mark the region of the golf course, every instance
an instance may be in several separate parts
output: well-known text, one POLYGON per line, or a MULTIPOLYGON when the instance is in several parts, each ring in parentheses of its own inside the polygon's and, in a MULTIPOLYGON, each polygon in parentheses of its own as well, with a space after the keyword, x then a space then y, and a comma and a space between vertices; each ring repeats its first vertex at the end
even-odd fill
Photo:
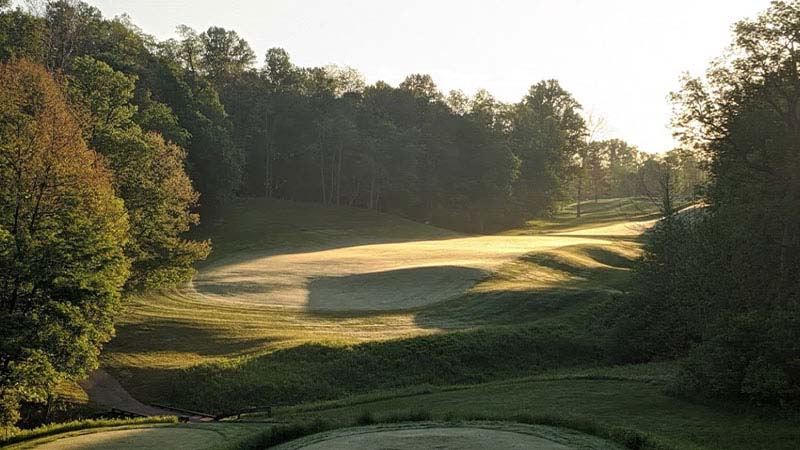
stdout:
POLYGON ((383 214, 355 209, 276 201, 246 201, 231 209, 228 220, 198 230, 214 241, 216 250, 193 280, 180 288, 131 298, 115 338, 103 353, 102 374, 83 384, 89 401, 98 406, 134 410, 141 405, 151 415, 175 413, 152 405, 218 414, 245 412, 219 422, 98 427, 25 441, 12 448, 72 449, 197 448, 261 448, 259 443, 284 442, 270 435, 309 436, 276 447, 284 449, 375 448, 376 443, 398 449, 451 448, 615 449, 620 448, 711 449, 748 449, 767 441, 773 449, 793 449, 798 437, 797 420, 789 417, 782 423, 750 413, 738 413, 722 406, 694 404, 668 395, 667 388, 678 367, 671 361, 612 367, 603 359, 594 336, 596 306, 627 287, 631 261, 638 255, 640 234, 655 223, 647 200, 625 198, 586 204, 580 220, 569 207, 551 220, 491 236, 463 235, 383 214))
POLYGON ((616 1, 400 1, 238 0, 222 5, 210 1, 0 0, 0 448, 14 450, 796 450, 800 449, 800 0, 616 1))

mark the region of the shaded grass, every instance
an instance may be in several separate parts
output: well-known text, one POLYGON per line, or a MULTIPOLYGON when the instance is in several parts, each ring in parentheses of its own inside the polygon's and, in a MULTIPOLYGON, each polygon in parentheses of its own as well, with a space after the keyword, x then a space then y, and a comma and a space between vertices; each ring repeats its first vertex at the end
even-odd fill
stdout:
POLYGON ((442 385, 480 382, 533 373, 552 368, 596 363, 600 358, 599 350, 592 342, 565 330, 540 328, 491 328, 390 341, 365 343, 352 346, 339 347, 317 344, 307 344, 240 361, 203 365, 172 372, 161 389, 168 394, 161 399, 191 409, 202 409, 215 413, 225 412, 250 407, 332 399, 378 389, 396 388, 423 383, 442 385))
POLYGON ((129 425, 177 423, 177 417, 171 416, 162 416, 158 417, 148 417, 128 419, 90 419, 45 425, 35 428, 27 430, 22 430, 5 437, 0 437, 0 445, 6 445, 34 439, 81 430, 129 425))
MULTIPOLYGON (((436 421, 454 417, 479 417, 510 421, 523 416, 590 423, 604 430, 636 430, 631 436, 649 436, 677 449, 794 449, 799 439, 796 420, 773 414, 758 415, 692 404, 666 396, 662 388, 675 369, 672 363, 621 368, 606 368, 593 329, 595 306, 626 289, 631 259, 639 252, 635 239, 628 237, 600 245, 581 245, 530 254, 504 266, 463 296, 425 308, 398 313, 314 314, 248 305, 212 304, 177 291, 135 298, 114 342, 103 357, 115 375, 137 398, 196 409, 225 410, 265 404, 311 402, 304 407, 280 409, 280 418, 306 424, 320 418, 337 427, 356 422, 365 410, 379 419, 419 411, 422 404, 436 421), (470 384, 513 377, 525 378, 474 386, 470 384)), ((313 209, 293 213, 285 211, 274 225, 251 210, 239 210, 236 224, 221 225, 214 236, 231 239, 217 247, 225 256, 252 246, 263 248, 298 248, 308 242, 323 247, 385 239, 414 239, 418 224, 405 224, 381 239, 382 219, 361 217, 350 227, 343 211, 321 213, 321 221, 313 209), (296 219, 304 217, 315 225, 297 231, 296 219)), ((601 223, 623 223, 640 206, 620 206, 621 200, 608 200, 604 210, 588 211, 579 223, 566 217, 518 233, 554 232, 601 223)), ((437 233, 427 228, 422 234, 426 240, 437 233)))
MULTIPOLYGON (((527 222, 525 226, 517 230, 511 230, 512 234, 536 234, 568 231, 592 226, 618 224, 626 222, 653 219, 658 218, 658 209, 648 197, 632 197, 630 198, 621 198, 599 199, 596 203, 592 200, 581 202, 581 218, 576 217, 577 209, 575 203, 567 205, 551 218, 531 220, 527 222)), ((679 202, 679 207, 685 204, 679 202)))
POLYGON ((302 412, 303 407, 280 409, 275 415, 282 420, 300 421, 319 420, 330 422, 334 426, 348 426, 369 415, 378 421, 383 417, 426 411, 433 420, 460 419, 479 419, 521 421, 520 417, 532 417, 537 421, 543 418, 553 421, 545 424, 568 427, 609 438, 611 430, 622 430, 622 435, 643 436, 660 445, 681 450, 737 450, 766 449, 783 450, 796 449, 800 438, 800 420, 795 416, 763 415, 753 411, 738 412, 732 408, 714 408, 690 403, 664 395, 661 383, 597 377, 572 379, 563 374, 561 379, 523 380, 492 383, 458 389, 452 389, 324 409, 314 408, 302 412))
POLYGON ((213 251, 204 265, 212 264, 231 255, 277 249, 284 253, 290 252, 294 249, 326 249, 356 245, 463 237, 462 234, 401 218, 396 216, 358 208, 260 198, 243 198, 235 201, 213 222, 206 222, 191 232, 198 239, 212 239, 213 251))

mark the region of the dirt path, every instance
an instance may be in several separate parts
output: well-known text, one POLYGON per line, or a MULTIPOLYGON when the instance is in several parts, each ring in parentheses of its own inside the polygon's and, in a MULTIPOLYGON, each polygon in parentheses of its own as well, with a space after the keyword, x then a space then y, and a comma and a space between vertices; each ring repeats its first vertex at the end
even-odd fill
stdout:
POLYGON ((118 409, 146 416, 175 415, 177 414, 173 411, 157 408, 144 404, 134 398, 121 386, 119 382, 115 379, 103 369, 99 369, 92 372, 87 379, 80 382, 81 387, 86 391, 91 402, 105 407, 118 409))

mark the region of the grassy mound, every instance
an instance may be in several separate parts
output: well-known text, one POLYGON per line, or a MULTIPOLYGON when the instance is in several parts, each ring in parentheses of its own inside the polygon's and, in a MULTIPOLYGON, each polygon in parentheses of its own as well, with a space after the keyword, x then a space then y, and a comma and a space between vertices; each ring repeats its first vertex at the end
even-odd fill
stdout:
POLYGON ((398 388, 419 383, 449 384, 481 382, 577 364, 595 364, 598 359, 596 345, 586 331, 592 307, 620 289, 627 277, 629 260, 636 255, 635 234, 625 238, 591 238, 550 236, 487 236, 467 237, 386 215, 363 210, 271 201, 253 200, 233 208, 224 223, 208 225, 204 231, 215 241, 216 253, 200 270, 199 280, 221 276, 215 283, 241 286, 214 294, 204 289, 186 289, 129 298, 129 307, 118 328, 118 336, 104 352, 105 366, 139 400, 217 412, 246 407, 331 399, 377 389, 398 388), (269 296, 235 277, 263 273, 266 267, 275 274, 307 272, 294 286, 317 293, 317 303, 337 304, 336 309, 288 308, 265 301, 238 301, 247 295, 269 296), (326 270, 334 273, 344 267, 357 275, 318 278, 326 270), (419 271, 441 271, 441 276, 419 277, 419 271), (261 261, 246 271, 240 261, 261 261), (376 311, 360 305, 387 304, 376 311), (380 264, 399 268, 389 273, 380 264), (301 257, 294 265, 285 262, 301 257))
POLYGON ((765 448, 780 450, 795 449, 800 439, 800 422, 798 416, 783 416, 767 411, 742 411, 733 405, 706 406, 694 404, 666 395, 664 391, 664 382, 676 368, 671 362, 610 368, 569 369, 546 373, 527 378, 487 383, 473 386, 427 387, 423 389, 378 393, 332 402, 281 408, 274 414, 278 420, 300 423, 322 421, 335 427, 346 426, 359 422, 364 423, 392 421, 394 417, 422 416, 427 420, 490 420, 545 424, 570 428, 606 438, 633 448, 689 450, 747 450, 765 448))
POLYGON ((388 448, 400 450, 413 450, 434 448, 446 450, 451 449, 475 450, 489 448, 501 450, 524 448, 535 450, 619 450, 621 447, 597 438, 568 430, 542 426, 492 422, 465 422, 461 423, 433 422, 419 422, 340 429, 306 437, 275 447, 281 450, 361 449, 388 448))

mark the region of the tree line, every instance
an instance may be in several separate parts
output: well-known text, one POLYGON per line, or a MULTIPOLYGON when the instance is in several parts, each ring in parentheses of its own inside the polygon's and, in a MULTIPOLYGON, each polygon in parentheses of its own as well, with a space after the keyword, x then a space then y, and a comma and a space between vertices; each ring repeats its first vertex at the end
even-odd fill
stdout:
POLYGON ((719 398, 795 408, 800 402, 800 64, 800 1, 789 2, 777 1, 759 16, 736 23, 730 50, 711 65, 704 78, 686 77, 682 89, 672 95, 676 106, 675 129, 686 144, 698 148, 709 162, 710 177, 704 195, 706 207, 678 214, 668 210, 665 219, 647 235, 644 257, 637 267, 637 288, 610 308, 607 322, 611 354, 622 363, 681 357, 679 376, 672 389, 691 398, 719 398))

